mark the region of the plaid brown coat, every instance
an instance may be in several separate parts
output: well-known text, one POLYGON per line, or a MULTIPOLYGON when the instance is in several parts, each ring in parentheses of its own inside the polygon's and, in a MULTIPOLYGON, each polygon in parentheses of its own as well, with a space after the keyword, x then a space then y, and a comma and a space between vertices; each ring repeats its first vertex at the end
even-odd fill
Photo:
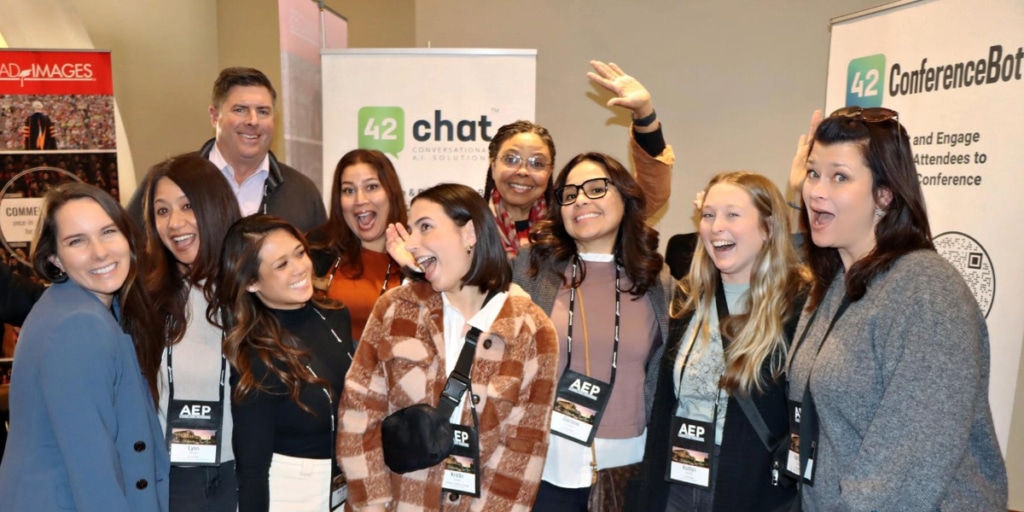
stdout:
MULTIPOLYGON (((384 464, 379 423, 390 413, 421 402, 435 405, 446 380, 441 295, 431 289, 429 283, 417 282, 389 291, 378 301, 367 324, 349 373, 340 405, 337 456, 349 484, 348 506, 357 511, 369 505, 386 505, 388 510, 529 511, 536 495, 548 446, 549 423, 556 386, 558 339, 550 320, 515 284, 490 330, 480 337, 472 369, 472 393, 479 398, 478 404, 481 471, 481 498, 462 497, 453 502, 441 493, 442 465, 401 475, 392 473, 384 464)), ((472 425, 471 409, 465 406, 462 419, 463 425, 472 425)))

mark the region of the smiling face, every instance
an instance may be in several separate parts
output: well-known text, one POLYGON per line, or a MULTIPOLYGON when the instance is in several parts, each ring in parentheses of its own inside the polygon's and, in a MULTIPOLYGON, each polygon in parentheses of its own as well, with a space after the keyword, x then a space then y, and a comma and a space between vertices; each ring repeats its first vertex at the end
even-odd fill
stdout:
POLYGON ((349 228, 358 236, 366 248, 383 253, 385 240, 384 236, 390 213, 389 199, 376 170, 368 163, 356 163, 344 169, 341 176, 341 207, 344 219, 349 228))
POLYGON ((55 224, 56 254, 49 259, 57 268, 66 273, 71 280, 94 294, 108 307, 112 304, 113 298, 123 285, 129 273, 131 264, 131 249, 125 234, 120 231, 113 220, 97 202, 88 198, 70 200, 54 213, 55 224))
POLYGON ((219 106, 210 106, 209 111, 212 125, 216 128, 216 136, 217 146, 227 162, 236 168, 240 166, 257 166, 266 156, 273 138, 274 126, 274 102, 269 90, 261 86, 235 86, 230 89, 227 95, 219 106))
POLYGON ((711 187, 705 195, 701 211, 699 233, 705 249, 720 272, 723 283, 736 284, 746 284, 750 282, 751 271, 768 235, 762 227, 762 218, 754 203, 750 194, 742 188, 729 183, 720 183, 711 187))
POLYGON ((255 294, 267 307, 281 310, 298 309, 311 299, 313 291, 312 282, 312 263, 302 243, 291 234, 283 230, 275 230, 265 236, 259 251, 259 261, 258 280, 247 287, 248 292, 255 294))
POLYGON ((845 268, 849 269, 851 265, 875 248, 875 226, 879 219, 874 213, 876 206, 886 207, 891 196, 887 190, 881 190, 877 202, 873 190, 873 175, 864 158, 861 146, 855 143, 840 143, 831 145, 815 144, 807 162, 808 171, 803 187, 803 199, 808 211, 811 236, 814 244, 820 247, 837 248, 845 268))
POLYGON ((423 269, 425 279, 431 283, 433 289, 439 292, 454 293, 460 290, 464 276, 469 272, 473 262, 473 256, 467 247, 475 245, 476 239, 473 222, 469 221, 463 226, 458 226, 445 212, 441 205, 429 200, 421 199, 413 202, 409 212, 410 222, 410 235, 406 241, 406 247, 423 269))
MULTIPOLYGON (((579 191, 573 204, 561 207, 561 217, 567 233, 575 240, 579 252, 609 254, 613 252, 618 232, 624 213, 624 202, 616 187, 609 181, 606 193, 603 198, 591 199, 581 190, 579 191)), ((592 161, 584 160, 569 171, 564 184, 580 186, 585 182, 597 178, 609 178, 608 174, 603 167, 592 161)))
POLYGON ((552 170, 551 166, 552 158, 549 148, 537 134, 528 132, 515 135, 503 143, 499 149, 496 160, 491 163, 491 173, 497 190, 514 220, 525 220, 534 203, 543 196, 548 184, 552 170), (544 163, 543 168, 533 169, 528 161, 535 157, 534 162, 544 163), (516 166, 505 161, 514 159, 513 155, 517 155, 521 160, 516 166))
POLYGON ((198 254, 200 243, 198 224, 190 201, 178 185, 171 179, 165 177, 159 179, 155 187, 153 197, 153 217, 156 230, 161 241, 181 265, 188 266, 194 262, 198 254))

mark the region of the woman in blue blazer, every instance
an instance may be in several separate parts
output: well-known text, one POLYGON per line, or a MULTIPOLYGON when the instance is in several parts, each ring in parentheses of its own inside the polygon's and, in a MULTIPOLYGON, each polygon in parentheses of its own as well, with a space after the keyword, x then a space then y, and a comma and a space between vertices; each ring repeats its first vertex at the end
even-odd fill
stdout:
POLYGON ((33 264, 37 273, 54 283, 42 296, 25 321, 16 350, 10 393, 11 421, 5 457, 0 468, 0 492, 5 510, 45 511, 49 510, 167 512, 169 463, 153 401, 156 379, 156 368, 141 368, 136 354, 160 342, 162 324, 148 311, 147 297, 139 281, 134 228, 126 213, 112 197, 94 186, 77 183, 59 185, 47 194, 39 231, 33 246, 33 264))

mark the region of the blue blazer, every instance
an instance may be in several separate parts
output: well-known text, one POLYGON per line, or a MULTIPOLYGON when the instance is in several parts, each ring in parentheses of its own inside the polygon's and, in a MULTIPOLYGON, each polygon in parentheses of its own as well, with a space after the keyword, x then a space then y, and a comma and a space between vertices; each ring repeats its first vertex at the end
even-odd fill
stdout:
POLYGON ((115 316, 119 309, 115 300, 114 315, 96 296, 70 280, 52 285, 42 296, 25 321, 15 353, 10 392, 10 432, 0 472, 0 507, 6 510, 31 511, 69 510, 115 512, 168 512, 169 460, 152 397, 141 373, 131 337, 123 332, 115 316))

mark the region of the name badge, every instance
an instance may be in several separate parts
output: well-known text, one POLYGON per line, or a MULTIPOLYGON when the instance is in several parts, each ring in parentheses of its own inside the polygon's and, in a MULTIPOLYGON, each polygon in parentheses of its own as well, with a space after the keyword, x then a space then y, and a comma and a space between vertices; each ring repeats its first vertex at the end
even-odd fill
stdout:
POLYGON ((344 505, 347 499, 348 494, 347 481, 343 473, 340 473, 332 477, 330 499, 330 510, 332 511, 337 509, 344 505))
POLYGON ((217 401, 173 400, 169 402, 165 436, 172 465, 218 465, 221 440, 223 405, 217 401))
POLYGON ((816 445, 816 439, 808 439, 808 451, 806 459, 806 465, 801 473, 801 427, 803 416, 803 406, 799 401, 788 400, 788 408, 790 441, 785 469, 787 475, 798 480, 802 480, 807 483, 813 484, 814 466, 814 460, 816 445))
POLYGON ((670 451, 669 464, 666 477, 668 481, 704 488, 710 487, 710 479, 712 471, 715 435, 714 423, 710 422, 704 422, 676 416, 673 420, 672 435, 672 441, 669 447, 670 451))
POLYGON ((591 446, 611 393, 611 385, 602 381, 588 377, 577 372, 567 369, 559 382, 551 419, 551 433, 586 446, 591 446))
POLYGON ((477 428, 453 424, 453 451, 443 463, 444 472, 441 490, 474 497, 480 497, 480 464, 477 428))

